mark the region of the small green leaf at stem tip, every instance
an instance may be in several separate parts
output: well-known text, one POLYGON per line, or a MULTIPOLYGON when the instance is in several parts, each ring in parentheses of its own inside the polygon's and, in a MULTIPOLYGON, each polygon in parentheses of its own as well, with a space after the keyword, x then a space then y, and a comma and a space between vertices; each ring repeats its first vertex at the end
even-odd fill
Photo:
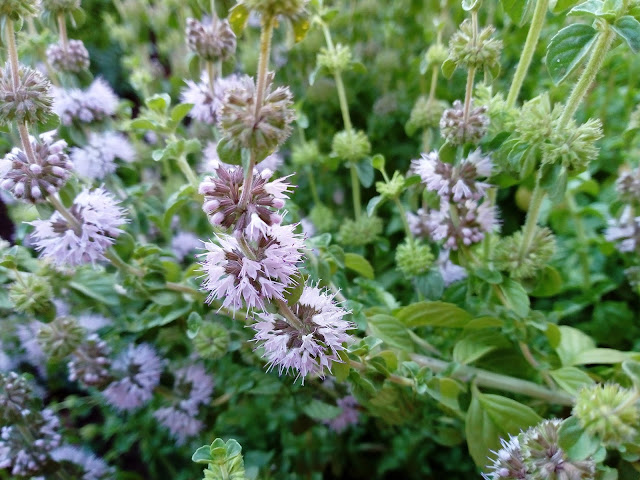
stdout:
POLYGON ((199 447, 196 451, 192 456, 192 461, 196 463, 203 464, 209 464, 212 460, 210 450, 210 445, 206 445, 199 447))
POLYGON ((572 24, 562 29, 552 38, 547 50, 546 62, 548 70, 555 84, 557 85, 567 78, 570 74, 578 68, 590 50, 595 40, 598 33, 596 29, 589 25, 583 24, 572 24))
POLYGON ((562 12, 582 2, 584 0, 551 0, 549 7, 551 11, 555 14, 561 13, 562 12))
POLYGON ((462 8, 466 11, 478 11, 482 5, 482 0, 462 0, 462 8))
POLYGON ((379 154, 375 154, 371 159, 371 161, 373 168, 382 172, 384 170, 385 164, 385 159, 383 155, 379 154))

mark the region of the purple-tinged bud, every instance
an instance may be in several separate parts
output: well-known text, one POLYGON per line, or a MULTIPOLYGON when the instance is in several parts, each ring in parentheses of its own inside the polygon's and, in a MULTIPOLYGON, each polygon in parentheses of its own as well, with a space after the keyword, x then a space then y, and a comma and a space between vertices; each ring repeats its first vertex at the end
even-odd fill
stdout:
POLYGON ((51 86, 50 82, 38 71, 25 66, 19 66, 19 80, 17 89, 14 88, 12 71, 7 63, 0 73, 0 124, 8 124, 14 121, 20 124, 26 123, 35 124, 44 122, 51 114, 53 99, 50 92, 51 86))

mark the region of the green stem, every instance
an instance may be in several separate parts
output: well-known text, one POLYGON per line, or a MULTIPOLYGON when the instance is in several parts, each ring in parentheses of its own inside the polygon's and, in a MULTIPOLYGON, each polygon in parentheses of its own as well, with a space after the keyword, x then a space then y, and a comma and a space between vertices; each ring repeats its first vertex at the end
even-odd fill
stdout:
POLYGON ((519 252, 519 258, 521 262, 529 250, 532 242, 539 216, 542 203, 545 197, 545 191, 540 187, 539 180, 539 176, 538 176, 531 199, 523 231, 523 240, 519 252))
POLYGON ((285 319, 292 327, 301 332, 305 331, 304 325, 301 321, 291 309, 285 300, 275 299, 279 310, 285 319))
POLYGON ((435 66, 432 70, 432 75, 429 95, 428 102, 428 104, 431 104, 435 99, 435 95, 440 67, 439 66, 435 66))
POLYGON ((18 55, 16 43, 15 38, 15 32, 13 22, 12 20, 8 20, 5 27, 6 29, 7 42, 7 46, 11 68, 14 91, 17 91, 19 87, 19 68, 18 55))
POLYGON ((516 102, 536 49, 545 20, 549 4, 549 0, 537 0, 532 20, 523 50, 515 73, 512 82, 507 99, 507 107, 514 107, 516 102))
POLYGON ((78 233, 81 229, 81 225, 77 218, 71 214, 68 209, 64 206, 58 197, 54 194, 48 196, 47 199, 56 210, 68 221, 70 226, 78 233))
MULTIPOLYGON (((574 402, 572 396, 562 391, 554 391, 530 381, 495 373, 477 368, 465 366, 459 366, 449 375, 453 378, 463 381, 475 380, 478 386, 516 393, 543 400, 553 404, 572 406, 574 402)), ((450 369, 451 366, 448 362, 437 359, 416 354, 412 354, 411 359, 420 365, 428 368, 437 373, 450 369)))
POLYGON ((464 109, 463 114, 463 125, 467 125, 470 113, 471 107, 474 80, 476 68, 474 67, 470 67, 468 73, 465 95, 464 109))
POLYGON ((314 179, 314 175, 312 169, 310 165, 307 165, 305 168, 309 181, 309 183, 313 199, 315 204, 317 205, 321 204, 321 202, 318 193, 316 184, 314 179))
POLYGON ((198 184, 198 178, 189 164, 185 155, 179 155, 177 162, 180 169, 187 179, 191 185, 197 188, 198 184))
POLYGON ((352 195, 354 207, 354 215, 356 220, 359 220, 361 213, 361 203, 360 184, 355 164, 351 163, 350 167, 350 171, 352 188, 352 195))
POLYGON ((591 283, 590 278, 590 262, 588 254, 588 240, 582 219, 578 213, 577 205, 573 196, 571 193, 567 193, 566 197, 567 203, 575 228, 576 237, 578 241, 578 252, 582 269, 584 288, 588 289, 591 283))
POLYGON ((263 102, 270 57, 271 42, 275 19, 272 17, 264 17, 262 23, 260 42, 260 54, 258 64, 258 72, 256 88, 255 118, 258 119, 263 102))
POLYGON ((63 13, 59 13, 57 19, 61 46, 62 45, 66 50, 68 46, 68 38, 65 17, 63 13))
POLYGON ((206 67, 208 79, 208 85, 210 92, 215 99, 215 90, 214 88, 216 75, 216 71, 214 63, 211 61, 206 61, 206 67))
POLYGON ((615 32, 610 28, 608 24, 603 23, 603 30, 599 33, 590 58, 586 66, 566 103, 565 108, 559 121, 559 125, 566 125, 573 117, 580 105, 602 66, 608 51, 615 36, 615 32))
POLYGON ((410 244, 413 245, 415 239, 413 234, 411 231, 408 221, 406 211, 399 198, 395 197, 394 201, 399 211, 403 224, 407 238, 410 244))

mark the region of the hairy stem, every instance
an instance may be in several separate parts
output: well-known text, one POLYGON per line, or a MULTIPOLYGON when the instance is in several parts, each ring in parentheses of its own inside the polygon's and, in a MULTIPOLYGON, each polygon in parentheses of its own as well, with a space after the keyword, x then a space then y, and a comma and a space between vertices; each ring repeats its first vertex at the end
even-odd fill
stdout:
POLYGON ((279 311, 285 319, 289 325, 299 331, 304 331, 304 326, 300 319, 297 316, 291 309, 286 300, 276 299, 277 306, 279 311))
POLYGON ((16 46, 14 25, 12 20, 8 20, 5 27, 6 31, 7 41, 7 45, 8 53, 12 76, 14 91, 17 91, 19 87, 19 68, 17 46, 16 46))
POLYGON ((532 20, 523 50, 515 73, 512 82, 507 99, 507 107, 514 107, 516 102, 536 49, 545 20, 549 4, 549 0, 537 0, 532 20))
POLYGON ((588 62, 566 103, 565 108, 559 121, 559 125, 566 125, 572 118, 579 107, 602 66, 608 51, 615 36, 615 32, 610 28, 608 24, 603 23, 603 30, 599 33, 588 62))
POLYGON ((265 89, 270 57, 271 43, 275 19, 272 17, 263 18, 260 40, 260 53, 258 65, 258 73, 256 87, 255 120, 259 118, 260 111, 264 100, 265 89))
POLYGON ((361 213, 361 203, 360 184, 356 167, 354 163, 351 163, 350 168, 350 172, 352 187, 352 195, 354 210, 354 215, 356 220, 360 219, 361 213))
POLYGON ((59 13, 57 17, 57 21, 58 25, 60 40, 61 45, 67 50, 68 44, 68 38, 65 18, 64 13, 59 13))
POLYGON ((428 104, 431 104, 435 99, 435 95, 440 67, 438 66, 434 66, 432 70, 432 73, 430 89, 428 101, 428 104))
POLYGON ((185 155, 184 154, 179 156, 177 162, 180 169, 187 179, 191 185, 197 188, 198 184, 198 178, 189 164, 185 155))
POLYGON ((588 240, 582 219, 578 213, 578 208, 575 199, 571 193, 567 193, 566 199, 570 214, 574 223, 576 236, 578 243, 578 252, 582 270, 584 289, 589 289, 591 283, 590 278, 590 262, 588 254, 588 240))
POLYGON ((541 207, 545 196, 544 190, 540 186, 539 181, 539 177, 538 175, 533 193, 531 198, 523 231, 523 240, 519 252, 519 258, 521 262, 529 250, 532 242, 539 216, 541 207))
POLYGON ((50 195, 46 198, 51 204, 69 223, 72 228, 78 233, 81 231, 81 224, 62 203, 58 197, 54 194, 55 195, 50 195))
POLYGON ((250 197, 251 188, 253 177, 253 171, 255 167, 256 161, 256 155, 254 150, 251 150, 250 155, 250 161, 247 169, 246 169, 242 187, 241 197, 239 202, 239 206, 241 209, 246 207, 250 197))

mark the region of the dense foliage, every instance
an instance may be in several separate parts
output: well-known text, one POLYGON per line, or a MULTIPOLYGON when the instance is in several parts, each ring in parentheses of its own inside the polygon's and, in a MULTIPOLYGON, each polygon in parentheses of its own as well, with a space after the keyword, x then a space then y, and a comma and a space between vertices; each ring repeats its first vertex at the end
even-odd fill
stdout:
POLYGON ((0 26, 5 64, 0 71, 0 234, 0 479, 272 479, 467 478, 557 480, 637 478, 640 471, 640 353, 640 189, 639 142, 640 0, 210 0, 0 0, 0 26))

